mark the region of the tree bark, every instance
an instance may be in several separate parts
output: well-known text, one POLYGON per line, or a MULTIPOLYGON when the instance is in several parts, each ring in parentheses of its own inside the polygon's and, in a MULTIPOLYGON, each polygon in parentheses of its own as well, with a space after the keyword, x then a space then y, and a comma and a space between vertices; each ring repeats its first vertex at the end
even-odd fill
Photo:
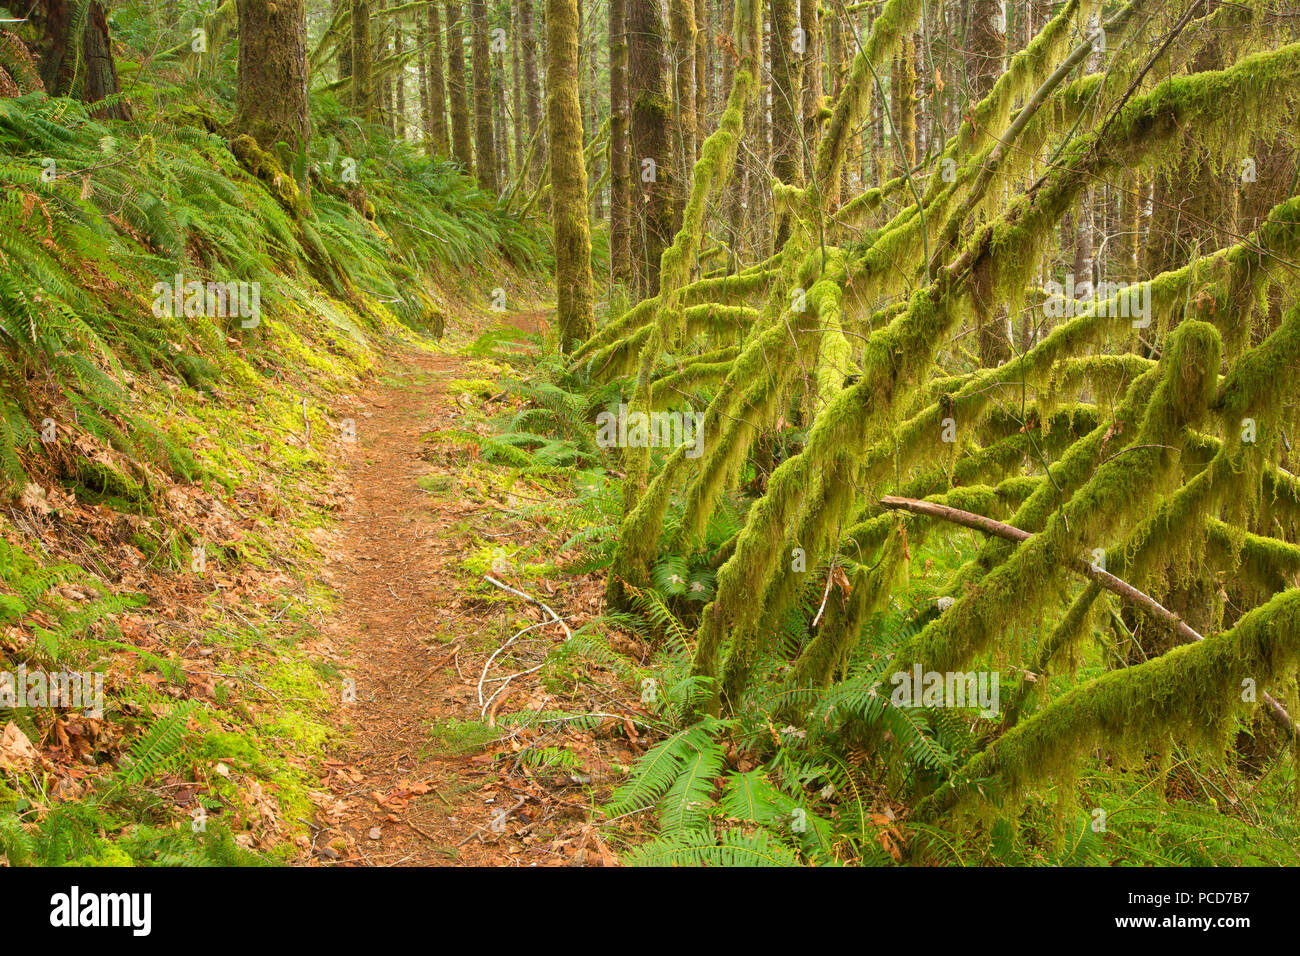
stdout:
MULTIPOLYGON (((74 36, 77 16, 77 0, 40 0, 39 6, 29 14, 41 29, 40 54, 40 72, 45 89, 52 95, 64 95, 74 97, 87 104, 94 104, 119 93, 120 89, 104 10, 99 0, 89 0, 81 36, 74 36), (78 53, 81 61, 78 70, 78 53)), ((131 119, 130 106, 123 100, 90 112, 98 119, 131 119)))
POLYGON ((511 181, 511 161, 510 136, 508 128, 506 109, 504 52, 495 49, 491 54, 491 80, 492 108, 497 177, 498 186, 503 187, 511 181))
MULTIPOLYGON (((337 77, 339 81, 350 79, 352 75, 352 48, 350 34, 338 44, 336 60, 337 64, 337 77)), ((332 8, 334 16, 337 16, 340 10, 345 7, 350 7, 350 0, 333 0, 332 8)))
MULTIPOLYGON (((380 74, 375 93, 375 103, 379 119, 391 134, 393 130, 392 78, 390 74, 380 74)), ((378 64, 384 60, 389 46, 388 19, 377 20, 378 34, 373 37, 374 41, 372 56, 372 62, 378 64)), ((371 0, 378 4, 380 11, 392 5, 392 0, 371 0)))
MULTIPOLYGON (((800 155, 801 137, 800 118, 802 101, 801 85, 802 54, 795 49, 796 30, 800 29, 795 0, 770 0, 771 34, 771 87, 772 177, 786 185, 799 186, 802 182, 802 165, 800 155)), ((775 229, 775 244, 778 249, 782 247, 790 232, 793 210, 777 214, 775 229)))
POLYGON ((523 87, 521 65, 521 39, 519 26, 518 7, 522 4, 517 0, 513 26, 511 31, 512 42, 511 55, 512 87, 512 103, 515 169, 518 173, 523 170, 528 142, 527 124, 523 102, 523 87))
POLYGON ((427 19, 418 11, 415 18, 416 28, 416 40, 420 128, 426 153, 432 155, 432 139, 430 130, 431 114, 429 101, 428 42, 427 19))
POLYGON ((978 102, 990 91, 1002 73, 1006 49, 1005 19, 1003 9, 1003 0, 973 0, 971 5, 970 50, 971 57, 969 73, 972 85, 972 103, 978 102))
POLYGON ((557 313, 561 351, 568 353, 594 332, 594 294, 591 267, 591 245, 588 218, 586 170, 584 161, 582 116, 578 90, 579 44, 577 0, 547 0, 546 16, 548 96, 547 114, 551 148, 552 213, 556 259, 557 313))
MULTIPOLYGON (((536 35, 534 25, 534 0, 520 0, 520 26, 523 48, 522 57, 525 104, 528 126, 528 136, 530 141, 539 135, 537 131, 543 127, 541 92, 536 54, 536 35)), ((540 183, 544 173, 546 152, 543 129, 542 139, 534 150, 529 173, 532 183, 540 183)))
MULTIPOLYGON (((694 12, 694 0, 670 0, 669 13, 672 83, 675 118, 676 169, 682 172, 676 179, 683 184, 688 181, 687 171, 693 166, 696 154, 695 75, 695 54, 696 28, 694 12)), ((684 196, 680 196, 679 203, 684 203, 684 196)))
POLYGON ((802 90, 803 133, 806 144, 803 158, 805 178, 811 177, 821 130, 821 114, 823 91, 821 50, 821 23, 816 0, 800 0, 800 21, 805 47, 802 72, 803 85, 802 90))
POLYGON ((371 69, 372 57, 369 23, 369 5, 367 0, 351 0, 351 15, 352 107, 354 114, 368 122, 373 116, 373 93, 371 69))
POLYGON ((628 282, 633 278, 630 223, 631 177, 629 149, 628 55, 626 21, 628 0, 610 0, 609 13, 610 83, 610 241, 611 273, 614 280, 628 282))
POLYGON ((447 0, 445 9, 447 20, 447 82, 449 109, 451 118, 452 146, 453 155, 466 174, 474 176, 475 168, 466 78, 463 26, 461 4, 455 0, 447 0))
POLYGON ((498 192, 496 151, 493 121, 493 100, 491 86, 487 7, 486 0, 470 0, 472 64, 474 107, 476 167, 478 181, 485 190, 494 193, 498 192))
POLYGON ((306 151, 310 136, 307 77, 305 12, 302 0, 237 0, 239 28, 236 131, 253 137, 263 149, 274 151, 284 142, 292 156, 306 151))
MULTIPOLYGON (((399 139, 404 139, 406 132, 406 72, 405 67, 400 67, 394 77, 394 85, 395 89, 393 127, 395 136, 399 139)), ((404 40, 402 28, 402 14, 394 14, 394 27, 393 54, 400 57, 404 50, 404 40)))
POLYGON ((696 29, 694 56, 695 75, 694 80, 697 154, 698 145, 702 145, 710 131, 707 113, 707 92, 709 65, 709 30, 708 9, 706 0, 694 0, 694 14, 696 29))
POLYGON ((672 119, 665 75, 665 27, 658 3, 651 0, 629 0, 627 25, 629 60, 629 82, 631 145, 631 167, 640 186, 639 202, 642 210, 640 230, 636 240, 646 296, 655 296, 659 290, 660 260, 671 239, 673 215, 673 172, 670 157, 670 135, 672 119))
POLYGON ((428 57, 429 61, 429 134, 432 153, 444 156, 450 155, 450 143, 446 113, 446 105, 448 100, 444 69, 443 48, 443 34, 438 0, 430 0, 426 6, 429 41, 428 57))

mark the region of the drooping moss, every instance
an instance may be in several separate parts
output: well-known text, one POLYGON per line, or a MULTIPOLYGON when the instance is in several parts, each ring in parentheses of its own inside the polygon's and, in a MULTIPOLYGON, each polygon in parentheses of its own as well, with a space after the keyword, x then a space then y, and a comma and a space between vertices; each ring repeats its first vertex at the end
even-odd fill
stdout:
MULTIPOLYGON (((1099 747, 1119 757, 1141 758, 1153 740, 1174 738, 1222 750, 1233 724, 1232 717, 1243 709, 1242 687, 1247 678, 1261 686, 1290 673, 1300 662, 1300 589, 1290 589, 1248 614, 1231 630, 1176 649, 1147 663, 1106 674, 1079 686, 999 738, 954 775, 954 781, 978 781, 996 777, 1004 797, 1013 797, 1035 782, 1061 772, 1085 754, 1099 747)), ((916 817, 926 820, 977 795, 975 788, 949 785, 917 808, 916 817)))

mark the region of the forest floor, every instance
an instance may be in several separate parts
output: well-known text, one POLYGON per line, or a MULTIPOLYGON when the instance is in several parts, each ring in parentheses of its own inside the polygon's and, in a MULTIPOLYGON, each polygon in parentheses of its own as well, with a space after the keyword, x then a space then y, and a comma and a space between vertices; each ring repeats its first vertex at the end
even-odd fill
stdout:
MULTIPOLYGON (((481 701, 501 685, 500 677, 527 669, 499 657, 489 672, 498 679, 482 684, 487 661, 522 618, 540 624, 531 634, 542 638, 538 656, 565 640, 565 631, 532 603, 501 590, 485 596, 483 578, 466 570, 464 559, 487 537, 517 549, 545 531, 510 509, 512 495, 464 494, 465 465, 429 442, 442 429, 463 427, 469 396, 455 393, 452 383, 474 377, 466 355, 413 352, 393 357, 387 374, 356 399, 356 440, 339 476, 345 506, 324 578, 336 588, 338 605, 321 641, 329 655, 344 662, 344 678, 355 682, 353 701, 346 687, 335 716, 341 743, 325 756, 311 849, 301 863, 372 865, 601 865, 615 862, 589 822, 591 776, 533 772, 508 758, 524 747, 529 733, 495 726, 498 707, 539 709, 551 696, 537 686, 538 675, 522 675, 483 715, 481 701)), ((589 617, 599 600, 592 589, 555 588, 545 580, 537 597, 568 618, 575 600, 589 617)), ((506 324, 535 332, 541 313, 512 316, 506 324)))

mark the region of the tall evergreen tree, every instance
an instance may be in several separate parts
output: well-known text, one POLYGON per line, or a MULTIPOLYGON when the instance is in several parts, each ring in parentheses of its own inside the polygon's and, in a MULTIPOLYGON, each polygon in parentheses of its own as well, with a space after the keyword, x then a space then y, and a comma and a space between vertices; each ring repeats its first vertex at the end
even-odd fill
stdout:
POLYGON ((238 0, 239 35, 236 130, 253 137, 264 149, 275 150, 282 142, 294 154, 306 151, 310 135, 307 76, 305 11, 302 0, 238 0))
POLYGON ((627 282, 633 277, 630 208, 632 194, 629 143, 628 48, 626 26, 628 0, 610 0, 609 12, 610 84, 610 244, 611 272, 614 280, 627 282))
POLYGON ((486 0, 470 0, 474 124, 475 132, 476 174, 481 187, 493 193, 498 192, 497 159, 494 124, 489 29, 486 0))
POLYGON ((473 175, 475 169, 473 143, 464 51, 463 21, 461 4, 455 0, 447 0, 445 8, 447 23, 447 83, 449 112, 451 117, 452 151, 454 157, 466 173, 473 175))
POLYGON ((370 120, 373 115, 372 54, 370 27, 370 10, 368 0, 351 0, 351 19, 352 107, 354 112, 364 120, 370 120))
POLYGON ((538 139, 531 162, 530 177, 534 183, 540 182, 546 162, 546 148, 541 85, 539 77, 536 51, 537 45, 534 10, 535 0, 519 0, 520 29, 522 40, 522 60, 524 88, 529 140, 538 139))
MULTIPOLYGON (((42 33, 39 49, 41 77, 46 90, 51 93, 75 97, 91 105, 121 92, 104 9, 99 0, 39 0, 23 9, 19 15, 30 15, 42 33)), ((130 110, 125 100, 115 99, 111 104, 93 111, 97 116, 116 119, 130 119, 130 110)))
POLYGON ((432 151, 435 155, 447 156, 451 154, 450 139, 447 118, 448 90, 445 80, 443 44, 443 33, 440 10, 440 0, 429 0, 426 7, 426 20, 429 39, 428 59, 429 73, 429 97, 430 107, 428 125, 432 151))
POLYGON ((631 218, 640 225, 633 241, 645 295, 656 295, 659 287, 660 259, 671 239, 673 216, 673 171, 671 165, 672 112, 665 73, 665 26, 658 2, 629 1, 627 27, 629 58, 629 77, 631 164, 634 184, 640 184, 639 213, 631 218))

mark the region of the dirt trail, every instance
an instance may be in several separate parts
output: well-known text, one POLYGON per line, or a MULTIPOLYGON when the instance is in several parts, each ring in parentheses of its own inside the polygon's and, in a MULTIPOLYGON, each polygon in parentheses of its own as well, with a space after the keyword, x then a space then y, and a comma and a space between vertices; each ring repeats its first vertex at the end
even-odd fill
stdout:
MULTIPOLYGON (((489 621, 476 619, 477 600, 457 593, 469 575, 459 566, 480 511, 483 529, 511 528, 490 502, 478 503, 420 489, 416 479, 440 473, 438 465, 425 459, 421 436, 433 429, 455 427, 465 411, 444 383, 466 375, 460 356, 419 354, 406 357, 386 380, 363 395, 355 413, 357 441, 346 469, 353 499, 342 520, 332 571, 339 601, 324 642, 345 664, 343 678, 355 680, 355 702, 341 704, 339 718, 348 728, 344 750, 329 756, 321 788, 330 792, 330 804, 317 814, 311 862, 362 865, 538 865, 558 862, 554 855, 518 839, 522 823, 555 813, 506 777, 488 752, 472 747, 458 753, 439 743, 430 729, 438 719, 475 720, 479 717, 476 688, 484 656, 479 652, 489 621), (412 384, 392 385, 394 377, 412 384)), ((457 468, 443 467, 449 483, 457 468)))

